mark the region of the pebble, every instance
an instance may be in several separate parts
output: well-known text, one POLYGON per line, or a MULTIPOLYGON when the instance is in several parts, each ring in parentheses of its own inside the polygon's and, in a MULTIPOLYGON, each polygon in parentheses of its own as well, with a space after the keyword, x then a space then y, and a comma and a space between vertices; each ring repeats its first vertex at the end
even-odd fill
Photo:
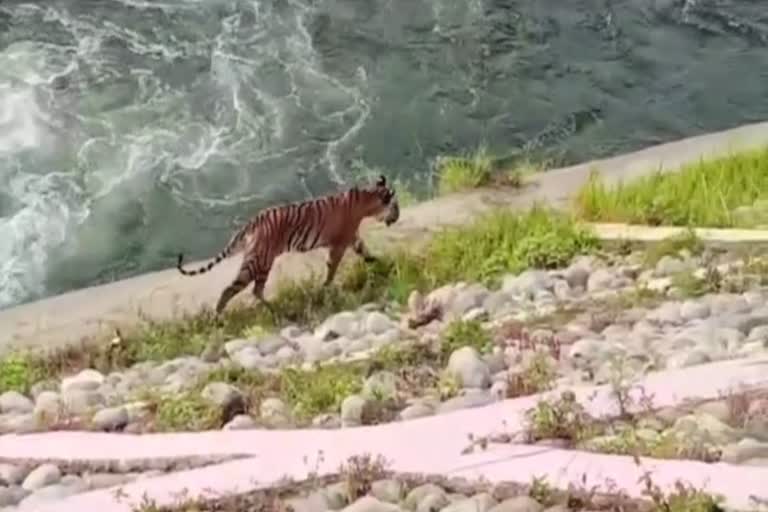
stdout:
POLYGON ((491 374, 489 366, 481 357, 475 348, 468 346, 464 346, 453 351, 450 356, 447 367, 447 373, 455 377, 460 385, 465 388, 486 388, 490 386, 491 382, 491 374))
POLYGON ((16 391, 8 391, 0 394, 0 414, 15 414, 32 412, 34 408, 34 403, 27 397, 16 391))
POLYGON ((46 486, 47 486, 60 482, 62 475, 60 469, 54 464, 42 464, 30 472, 26 477, 21 485, 22 488, 29 491, 34 491, 46 486))

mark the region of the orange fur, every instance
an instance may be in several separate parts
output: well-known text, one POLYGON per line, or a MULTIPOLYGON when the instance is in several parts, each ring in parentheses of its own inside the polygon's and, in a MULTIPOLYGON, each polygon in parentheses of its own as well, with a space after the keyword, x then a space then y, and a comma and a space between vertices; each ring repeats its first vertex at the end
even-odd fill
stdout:
POLYGON ((324 285, 330 284, 334 278, 340 262, 347 249, 351 248, 368 262, 375 260, 359 236, 359 226, 365 217, 375 217, 389 225, 397 221, 399 217, 399 205, 394 191, 388 187, 384 176, 380 176, 373 186, 362 188, 354 187, 345 191, 306 201, 272 207, 261 211, 233 236, 223 250, 206 265, 190 272, 183 268, 183 254, 178 255, 177 269, 184 275, 195 275, 209 271, 218 263, 237 252, 246 251, 236 278, 222 291, 216 306, 217 314, 221 312, 230 300, 253 281, 253 295, 271 308, 263 296, 264 287, 275 259, 283 253, 291 251, 304 252, 323 247, 328 248, 327 275, 324 285))

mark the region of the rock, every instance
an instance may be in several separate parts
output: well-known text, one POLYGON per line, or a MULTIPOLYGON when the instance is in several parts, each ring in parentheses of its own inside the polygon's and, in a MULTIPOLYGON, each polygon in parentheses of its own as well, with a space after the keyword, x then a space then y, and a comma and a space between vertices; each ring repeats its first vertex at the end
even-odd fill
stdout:
POLYGON ((104 374, 92 369, 84 369, 74 376, 66 377, 62 379, 60 388, 62 393, 75 390, 86 391, 92 391, 98 389, 103 383, 105 379, 104 374))
POLYGON ((650 279, 646 282, 644 287, 648 290, 653 292, 660 293, 665 293, 669 291, 672 287, 673 283, 672 279, 668 277, 663 277, 657 278, 650 279))
POLYGON ((506 399, 509 391, 509 381, 506 379, 502 380, 495 380, 491 386, 490 391, 491 396, 496 400, 502 400, 506 399))
POLYGON ((569 284, 566 280, 556 280, 553 285, 553 294, 556 299, 562 302, 566 302, 573 297, 573 293, 569 284))
POLYGON ((58 418, 63 412, 63 405, 59 393, 51 391, 42 391, 36 398, 34 410, 34 414, 43 419, 44 421, 53 418, 58 418))
POLYGON ((374 497, 383 502, 398 504, 403 496, 404 490, 404 486, 402 482, 394 479, 385 479, 374 481, 371 485, 371 490, 370 494, 374 497))
POLYGON ((70 416, 79 416, 88 415, 96 409, 106 406, 106 401, 102 394, 96 390, 84 389, 76 386, 62 392, 61 397, 61 404, 65 413, 70 416))
POLYGON ((726 423, 731 419, 731 408, 726 400, 718 400, 702 403, 693 411, 697 414, 707 414, 715 418, 721 422, 726 423))
POLYGON ((617 279, 615 273, 608 269, 600 268, 594 271, 588 278, 586 285, 587 292, 597 292, 615 288, 617 279))
POLYGON ((326 486, 319 490, 324 496, 326 504, 328 510, 340 510, 347 505, 349 491, 348 490, 349 486, 347 481, 343 480, 326 486))
POLYGON ((757 458, 768 457, 768 442, 763 442, 750 438, 745 438, 736 442, 728 444, 722 448, 722 454, 721 458, 722 462, 734 464, 739 464, 747 460, 757 458))
POLYGON ((245 398, 241 391, 233 385, 223 382, 210 382, 205 386, 201 392, 201 398, 214 404, 222 410, 226 422, 240 414, 244 414, 247 408, 245 398))
POLYGON ((531 300, 537 291, 551 289, 553 285, 553 280, 547 272, 540 270, 527 270, 516 276, 512 275, 505 276, 503 280, 502 289, 504 292, 516 297, 521 297, 527 300, 531 300))
POLYGON ((586 289, 588 280, 593 266, 593 260, 586 258, 580 258, 575 260, 563 271, 563 276, 569 286, 573 289, 581 288, 586 289))
POLYGON ((711 361, 710 357, 703 350, 697 349, 693 349, 675 353, 666 358, 666 369, 678 369, 703 364, 711 361))
POLYGON ((249 415, 245 414, 238 414, 222 427, 222 430, 245 430, 257 428, 256 422, 249 415))
POLYGON ((36 490, 23 499, 19 504, 19 508, 25 509, 49 504, 54 501, 86 491, 87 487, 83 482, 78 483, 64 484, 60 483, 49 485, 36 490))
POLYGON ((584 338, 573 343, 568 351, 568 359, 576 366, 581 367, 586 364, 590 364, 598 360, 601 356, 603 352, 604 342, 589 338, 584 338))
POLYGON ((288 340, 281 336, 272 334, 273 335, 268 335, 260 339, 256 342, 256 345, 263 356, 273 355, 279 350, 289 344, 288 340))
POLYGON ((411 419, 415 419, 421 417, 431 416, 435 413, 435 409, 432 407, 424 403, 417 403, 410 405, 401 410, 398 416, 400 419, 406 421, 411 419))
POLYGON ((110 473, 85 473, 83 476, 83 480, 86 487, 90 490, 100 489, 110 487, 121 485, 131 482, 134 478, 134 477, 128 474, 110 473))
POLYGON ((708 304, 691 300, 687 300, 682 303, 680 307, 680 314, 683 320, 688 321, 696 319, 702 319, 707 318, 710 314, 710 308, 708 304))
POLYGON ((489 312, 492 315, 497 316, 505 314, 516 306, 517 303, 514 298, 510 294, 503 291, 496 291, 490 293, 483 302, 482 309, 489 312))
POLYGON ((518 496, 503 501, 489 509, 489 512, 541 512, 545 507, 539 503, 534 499, 528 496, 518 496))
POLYGON ((361 425, 366 406, 367 400, 363 397, 359 395, 349 395, 342 401, 340 411, 341 421, 342 427, 352 427, 361 425))
POLYGON ((443 509, 441 512, 487 512, 498 503, 496 501, 489 493, 480 493, 471 497, 459 499, 455 501, 443 509))
POLYGON ((259 410, 260 417, 269 422, 278 421, 282 421, 290 416, 289 409, 288 407, 281 399, 272 397, 273 398, 267 398, 262 401, 259 410))
POLYGON ((312 426, 318 428, 326 429, 330 429, 339 428, 341 425, 341 421, 338 415, 328 413, 324 413, 317 416, 312 419, 312 426))
POLYGON ((751 329, 748 336, 748 341, 753 342, 760 342, 764 344, 768 343, 768 325, 760 325, 751 329))
POLYGON ((376 399, 381 400, 394 399, 397 395, 397 385, 398 381, 397 377, 394 373, 387 371, 380 371, 374 373, 365 380, 362 391, 362 396, 368 399, 376 399))
POLYGON ((0 486, 0 507, 12 507, 18 504, 27 496, 28 492, 20 487, 16 486, 4 487, 0 486))
POLYGON ((255 347, 255 343, 251 340, 241 338, 237 338, 226 342, 223 346, 224 350, 228 357, 233 358, 234 354, 247 347, 255 347))
POLYGON ((445 493, 441 494, 433 493, 425 496, 416 506, 416 512, 438 512, 450 503, 448 497, 445 493))
POLYGON ((694 270, 694 265, 689 261, 684 261, 678 258, 666 254, 665 256, 661 257, 655 266, 654 273, 657 277, 663 277, 672 276, 684 272, 694 270))
POLYGON ((20 414, 12 414, 0 415, 0 434, 5 433, 14 433, 19 434, 38 432, 42 426, 38 417, 33 413, 22 413, 20 414))
POLYGON ((0 485, 9 486, 16 486, 22 483, 25 477, 28 475, 29 471, 24 466, 7 463, 0 463, 0 485))
MULTIPOLYGON (((445 499, 445 503, 447 503, 446 494, 444 490, 435 484, 427 483, 413 488, 407 495, 403 503, 404 508, 411 511, 417 511, 420 504, 427 498, 431 496, 441 497, 445 499)), ((432 501, 434 503, 434 497, 432 501)))
POLYGON ((328 341, 342 336, 350 339, 354 339, 358 337, 362 334, 361 324, 358 314, 354 312, 346 311, 333 315, 325 320, 315 331, 315 335, 319 340, 328 341))
POLYGON ((92 418, 91 422, 96 429, 107 431, 114 431, 123 429, 130 421, 128 413, 125 407, 121 406, 116 407, 112 407, 99 410, 92 418))
POLYGON ((426 307, 425 299, 421 293, 417 290, 413 290, 409 295, 407 302, 408 310, 411 313, 417 313, 426 307))
POLYGON ((459 317, 472 310, 480 307, 488 296, 489 292, 485 287, 479 284, 472 284, 458 290, 448 308, 448 313, 454 317, 459 317))
POLYGON ((692 414, 678 418, 670 430, 674 434, 679 438, 693 443, 708 444, 719 446, 725 445, 736 440, 739 436, 737 431, 728 425, 714 417, 708 414, 692 414))
POLYGON ((265 358, 257 347, 249 345, 243 347, 239 350, 230 354, 230 358, 238 365, 244 369, 250 371, 262 369, 266 366, 266 362, 265 358))
POLYGON ((486 388, 490 386, 491 382, 491 374, 489 366, 480 356, 475 348, 469 346, 465 346, 455 350, 450 356, 446 371, 449 374, 455 377, 460 385, 465 388, 486 388))
POLYGON ((11 413, 15 414, 32 412, 34 408, 34 404, 30 399, 15 391, 8 391, 0 394, 0 414, 4 414, 11 413))
POLYGON ((476 389, 472 390, 468 390, 463 394, 451 398, 441 403, 438 407, 437 413, 444 413, 457 410, 484 406, 494 402, 495 400, 489 390, 483 390, 476 389))
POLYGON ((37 467, 28 474, 21 485, 22 488, 29 491, 35 491, 43 487, 49 486, 57 483, 62 479, 62 474, 59 468, 54 464, 46 463, 37 467))
POLYGON ((366 495, 356 501, 343 509, 341 510, 344 512, 401 512, 399 507, 393 504, 380 501, 374 497, 366 495))
POLYGON ((395 322, 393 321, 383 313, 376 311, 366 314, 364 321, 364 328, 367 333, 376 334, 381 334, 393 328, 397 328, 395 322))
POLYGON ((651 311, 647 316, 647 320, 651 322, 664 325, 665 324, 669 324, 676 325, 682 322, 680 311, 680 304, 676 302, 665 302, 657 307, 656 309, 651 311))
POLYGON ((225 352, 223 347, 217 342, 210 342, 205 345, 203 350, 200 355, 200 360, 210 363, 214 363, 220 360, 224 357, 225 352))

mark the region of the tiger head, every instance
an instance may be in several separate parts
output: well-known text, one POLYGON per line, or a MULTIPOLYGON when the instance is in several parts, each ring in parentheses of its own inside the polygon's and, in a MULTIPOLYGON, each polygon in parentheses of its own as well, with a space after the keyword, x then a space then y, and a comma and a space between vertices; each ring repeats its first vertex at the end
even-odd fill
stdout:
POLYGON ((399 218, 400 213, 398 201, 394 190, 388 187, 385 175, 380 175, 374 185, 365 188, 362 191, 364 195, 369 201, 369 206, 368 215, 374 217, 378 220, 383 222, 388 226, 396 222, 399 218))

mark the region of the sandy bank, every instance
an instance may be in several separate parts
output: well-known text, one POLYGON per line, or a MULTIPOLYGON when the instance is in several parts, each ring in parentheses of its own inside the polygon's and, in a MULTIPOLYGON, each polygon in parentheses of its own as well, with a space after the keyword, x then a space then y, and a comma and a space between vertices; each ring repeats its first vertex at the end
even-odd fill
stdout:
MULTIPOLYGON (((114 326, 129 325, 142 316, 164 319, 214 303, 221 289, 234 273, 240 261, 236 256, 208 274, 192 278, 181 276, 173 269, 150 273, 113 283, 87 288, 0 311, 0 353, 15 347, 56 347, 110 331, 114 326)), ((684 163, 768 144, 768 121, 660 145, 625 155, 550 171, 536 177, 523 190, 483 190, 435 199, 403 210, 400 223, 389 229, 368 225, 365 234, 374 249, 399 240, 419 238, 439 227, 467 222, 490 207, 502 205, 512 208, 523 208, 542 200, 554 205, 562 205, 586 180, 591 169, 598 169, 608 182, 634 178, 659 168, 672 171, 684 163)), ((276 283, 287 276, 302 277, 313 271, 323 272, 323 253, 316 252, 311 255, 287 255, 280 259, 268 284, 267 293, 273 291, 276 283)), ((242 293, 239 300, 250 300, 248 293, 242 293)))

